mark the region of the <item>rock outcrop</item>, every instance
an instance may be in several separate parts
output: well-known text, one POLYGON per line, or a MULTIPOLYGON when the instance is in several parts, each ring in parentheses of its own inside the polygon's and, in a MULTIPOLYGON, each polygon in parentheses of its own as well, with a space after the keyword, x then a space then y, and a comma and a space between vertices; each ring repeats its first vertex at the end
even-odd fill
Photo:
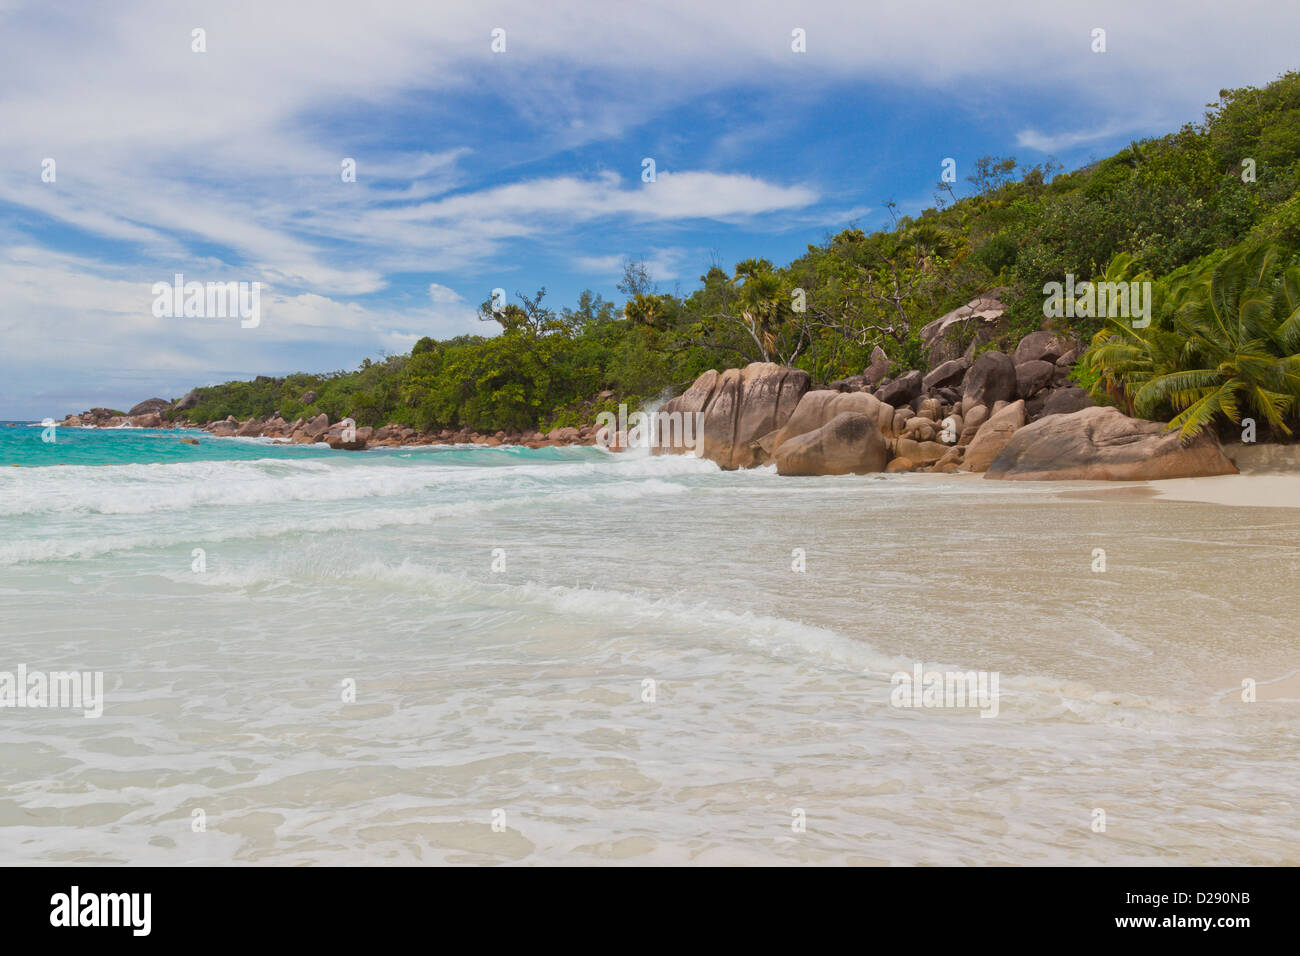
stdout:
POLYGON ((131 408, 127 414, 132 417, 135 416, 149 414, 160 414, 171 407, 171 403, 167 400, 160 398, 151 398, 140 402, 131 408))
POLYGON ((879 385, 887 375, 892 363, 882 348, 877 345, 872 350, 869 364, 863 374, 866 385, 872 387, 879 385))
POLYGON ((661 415, 659 443, 651 448, 651 454, 675 453, 680 454, 692 449, 698 439, 693 417, 688 422, 687 417, 703 413, 715 393, 720 374, 712 369, 703 374, 682 394, 664 403, 659 410, 661 415))
POLYGON ((774 454, 778 474, 807 476, 826 475, 863 474, 884 471, 888 458, 888 447, 874 417, 858 412, 843 412, 813 431, 798 435, 782 443, 774 454))
POLYGON ((1016 347, 1013 358, 1017 366, 1030 361, 1044 361, 1055 364, 1059 358, 1077 348, 1077 344, 1047 331, 1038 331, 1025 336, 1016 347))
POLYGON ((947 446, 934 441, 918 441, 904 437, 897 440, 896 445, 897 456, 913 462, 915 466, 932 464, 943 458, 948 450, 947 446))
MULTIPOLYGON (((928 369, 912 369, 888 380, 891 360, 877 345, 865 370, 812 390, 809 373, 768 362, 702 374, 687 390, 658 409, 659 443, 650 447, 653 453, 693 451, 729 470, 775 463, 780 474, 856 474, 881 471, 984 472, 991 478, 1023 479, 1098 478, 1123 479, 1230 473, 1233 467, 1210 437, 1183 448, 1157 424, 1127 418, 1113 409, 1097 409, 1086 391, 1067 382, 1082 345, 1052 331, 1032 332, 1013 346, 1003 323, 1002 289, 995 289, 925 326, 920 335, 929 360, 928 369)), ((551 446, 604 444, 613 452, 626 446, 630 424, 552 428, 547 434, 532 430, 480 433, 467 426, 425 431, 394 422, 378 428, 332 426, 326 413, 288 423, 277 410, 270 418, 226 419, 201 426, 215 436, 258 436, 296 443, 326 442, 333 448, 444 444, 551 446)), ((167 425, 159 416, 196 407, 201 399, 197 389, 175 403, 153 398, 132 408, 131 415, 100 407, 68 418, 65 423, 102 427, 167 425)), ((584 406, 594 417, 615 395, 606 389, 584 406)), ((318 397, 309 391, 300 397, 309 407, 318 397)))
POLYGON ((319 440, 328 431, 330 424, 328 414, 322 413, 300 427, 299 431, 313 440, 319 440))
POLYGON ((1161 423, 1131 418, 1112 407, 1093 407, 1069 414, 1047 416, 1017 431, 986 470, 985 478, 1005 480, 1144 480, 1236 474, 1238 469, 1226 458, 1216 438, 1207 431, 1185 446, 1180 443, 1176 432, 1167 432, 1161 423))
POLYGON ((195 389, 189 392, 183 397, 175 402, 171 407, 173 411, 186 411, 192 409, 197 406, 200 400, 199 390, 195 389))
POLYGON ((1053 391, 1047 398, 1041 410, 1041 417, 1058 414, 1069 414, 1095 405, 1086 389, 1078 387, 1065 387, 1053 391))
POLYGON ((751 467, 768 462, 768 453, 758 442, 762 437, 785 426, 812 382, 807 372, 770 363, 752 363, 742 369, 728 369, 721 373, 711 370, 701 375, 686 392, 664 404, 659 410, 660 431, 658 452, 681 452, 690 450, 689 443, 693 437, 696 455, 716 462, 725 469, 751 467), (684 416, 700 414, 700 432, 694 435, 684 416))
POLYGON ((944 362, 924 376, 922 384, 926 391, 947 387, 960 386, 972 362, 963 357, 944 362))
POLYGON ((974 472, 985 472, 1025 423, 1025 403, 1021 400, 1005 406, 991 415, 980 427, 964 453, 963 469, 974 472))
POLYGON ((995 337, 1000 320, 1005 310, 1002 298, 1005 287, 990 291, 924 326, 920 332, 930 369, 936 368, 943 363, 969 354, 995 337))
POLYGON ((807 392, 801 399, 791 416, 782 428, 763 437, 759 443, 768 455, 773 456, 784 443, 798 436, 817 430, 839 415, 850 412, 864 414, 875 422, 882 435, 890 438, 895 434, 894 425, 895 409, 866 392, 843 393, 820 389, 807 392))
POLYGON ((1031 399, 1050 386, 1059 370, 1054 363, 1036 359, 1014 365, 1017 383, 1017 393, 1020 398, 1031 399))
POLYGON ((963 414, 976 405, 984 405, 991 408, 999 401, 1013 402, 1017 397, 1018 383, 1015 365, 1010 356, 996 351, 987 351, 978 356, 965 377, 963 388, 962 410, 963 414))
POLYGON ((908 405, 922 394, 924 374, 919 370, 910 370, 897 378, 879 386, 875 393, 879 400, 895 407, 902 407, 908 405))
POLYGON ((570 443, 577 442, 581 437, 579 428, 570 426, 553 428, 546 436, 547 440, 557 443, 570 443))
POLYGON ((725 469, 753 467, 769 460, 758 442, 763 436, 784 426, 809 388, 810 378, 807 372, 770 363, 752 363, 742 369, 728 369, 719 376, 711 398, 704 410, 697 454, 715 462, 725 469))

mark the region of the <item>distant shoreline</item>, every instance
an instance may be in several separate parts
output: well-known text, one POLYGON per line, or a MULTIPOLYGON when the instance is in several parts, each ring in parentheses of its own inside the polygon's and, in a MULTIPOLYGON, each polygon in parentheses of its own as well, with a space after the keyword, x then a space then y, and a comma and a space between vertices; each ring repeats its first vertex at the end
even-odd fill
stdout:
MULTIPOLYGON (((1108 499, 1142 497, 1166 503, 1194 503, 1257 508, 1300 508, 1300 445, 1261 444, 1252 446, 1232 446, 1231 452, 1241 474, 1200 477, 1126 481, 1079 481, 1090 488, 1062 488, 1062 497, 1104 501, 1108 499)), ((580 429, 576 440, 567 434, 553 439, 544 436, 530 442, 493 440, 496 436, 479 436, 480 441, 444 439, 434 435, 418 435, 415 441, 371 445, 367 450, 382 448, 405 449, 436 446, 469 448, 480 447, 522 448, 562 447, 602 447, 592 435, 582 435, 580 429)), ((270 446, 328 447, 328 441, 300 442, 263 436, 215 435, 210 430, 222 422, 202 426, 188 421, 161 427, 128 423, 109 425, 57 423, 57 427, 93 431, 117 431, 202 432, 209 438, 262 438, 270 446)), ((972 472, 916 473, 890 476, 917 481, 947 479, 970 480, 984 477, 972 472)), ((42 421, 0 421, 0 428, 41 427, 42 421)), ((1057 484, 1053 482, 1033 482, 1033 484, 1057 484)))

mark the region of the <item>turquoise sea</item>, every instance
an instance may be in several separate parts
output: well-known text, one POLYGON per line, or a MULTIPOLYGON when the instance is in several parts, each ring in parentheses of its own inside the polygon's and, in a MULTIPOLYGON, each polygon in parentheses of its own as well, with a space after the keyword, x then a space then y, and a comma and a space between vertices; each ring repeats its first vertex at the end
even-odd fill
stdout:
POLYGON ((0 837, 6 863, 830 862, 835 863, 1297 863, 1297 701, 1241 702, 1243 677, 1267 685, 1294 673, 1298 512, 1099 495, 1094 485, 1003 483, 925 475, 787 479, 767 468, 725 473, 695 458, 580 448, 412 448, 350 453, 252 440, 134 429, 55 429, 0 424, 0 670, 102 672, 103 716, 70 709, 0 707, 0 837), (891 704, 894 676, 918 666, 1000 676, 997 717, 967 707, 919 708, 891 704))

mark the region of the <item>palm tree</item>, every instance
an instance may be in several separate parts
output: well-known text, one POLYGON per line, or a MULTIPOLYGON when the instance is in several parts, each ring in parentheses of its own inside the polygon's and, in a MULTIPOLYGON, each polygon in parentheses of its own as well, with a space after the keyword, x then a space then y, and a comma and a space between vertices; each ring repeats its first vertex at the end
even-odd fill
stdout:
POLYGON ((1277 251, 1269 246, 1225 257, 1210 270, 1192 276, 1172 291, 1174 329, 1182 341, 1166 343, 1171 348, 1152 350, 1153 368, 1151 376, 1128 381, 1135 409, 1144 415, 1167 403, 1177 412, 1167 428, 1179 430, 1181 441, 1190 441, 1220 414, 1239 424, 1243 407, 1250 409, 1276 429, 1291 435, 1285 419, 1300 406, 1300 283, 1300 267, 1293 266, 1277 277, 1277 251))
POLYGON ((759 350, 763 361, 776 361, 788 365, 792 364, 808 343, 806 323, 800 321, 792 310, 789 293, 784 282, 768 260, 750 258, 736 265, 734 281, 743 281, 740 290, 740 321, 759 350))
MULTIPOLYGON (((1169 340, 1170 332, 1157 321, 1144 328, 1135 328, 1129 318, 1108 315, 1103 318, 1103 326, 1093 337, 1081 362, 1098 376, 1091 392, 1097 399, 1105 395, 1123 407, 1128 414, 1133 414, 1133 391, 1154 377, 1157 366, 1157 356, 1167 353, 1172 344, 1169 340)), ((1103 274, 1095 278, 1099 282, 1125 283, 1133 281, 1150 281, 1150 273, 1140 270, 1135 259, 1127 253, 1121 252, 1114 257, 1103 274)))

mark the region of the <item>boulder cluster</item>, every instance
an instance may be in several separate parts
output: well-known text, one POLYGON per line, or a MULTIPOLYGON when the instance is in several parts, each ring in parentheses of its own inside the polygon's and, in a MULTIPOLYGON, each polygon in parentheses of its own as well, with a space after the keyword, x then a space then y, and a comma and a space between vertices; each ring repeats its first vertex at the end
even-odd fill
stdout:
POLYGON ((1068 382, 1068 372, 1083 350, 1081 344, 1044 330, 1026 335, 1010 354, 983 348, 1000 336, 1001 290, 995 290, 926 325, 920 333, 931 368, 888 377, 892 362, 878 347, 864 373, 814 389, 807 372, 768 363, 703 374, 686 392, 662 406, 661 413, 699 414, 700 432, 696 453, 729 469, 773 463, 781 475, 828 475, 882 472, 973 472, 1000 479, 1090 479, 1135 480, 1235 473, 1236 469, 1208 431, 1185 446, 1160 423, 1132 419, 1115 409, 1096 407, 1086 391, 1068 382))
MULTIPOLYGON (((559 427, 544 433, 536 430, 500 430, 493 433, 483 433, 468 428, 423 432, 407 425, 389 424, 379 428, 356 426, 344 421, 333 421, 325 414, 288 421, 277 413, 269 417, 252 417, 242 421, 230 415, 223 420, 200 424, 178 416, 169 421, 162 417, 163 411, 183 412, 197 404, 196 392, 174 402, 155 397, 140 403, 126 413, 104 408, 97 408, 65 417, 62 425, 76 427, 117 427, 166 428, 176 426, 202 429, 217 437, 259 437, 275 439, 291 444, 325 443, 338 450, 362 450, 372 447, 449 444, 518 445, 534 448, 563 445, 593 445, 597 443, 598 426, 559 427)), ((188 438, 187 443, 197 444, 196 440, 188 438)))
POLYGON ((159 398, 151 398, 139 403, 126 412, 99 407, 93 408, 80 413, 67 415, 61 424, 65 426, 111 428, 130 426, 146 428, 157 428, 168 427, 168 423, 162 418, 162 413, 174 407, 172 402, 159 398))
MULTIPOLYGON (((534 448, 565 445, 596 445, 600 429, 594 424, 577 427, 556 427, 547 432, 533 430, 503 430, 487 433, 468 428, 422 431, 410 426, 394 423, 377 428, 358 426, 347 420, 332 420, 324 412, 310 418, 285 419, 277 412, 268 417, 255 416, 242 420, 229 416, 223 420, 204 423, 192 421, 185 414, 200 403, 200 391, 193 390, 182 398, 172 401, 160 398, 147 399, 125 413, 103 408, 95 408, 76 415, 67 415, 61 424, 68 426, 165 428, 180 427, 205 430, 215 437, 263 437, 290 444, 324 443, 335 449, 352 451, 375 447, 454 444, 473 444, 489 446, 518 445, 534 448)), ((603 391, 589 403, 592 407, 613 397, 613 391, 603 391)), ((309 405, 317 399, 317 392, 308 390, 300 398, 300 403, 309 405)), ((196 439, 181 439, 191 444, 199 444, 196 439)), ((259 377, 259 381, 284 381, 259 377)))
POLYGON ((266 418, 251 418, 242 422, 233 417, 201 426, 215 437, 260 437, 278 439, 291 444, 324 443, 339 450, 362 450, 375 447, 452 444, 474 444, 487 446, 520 445, 533 448, 574 444, 595 445, 597 428, 593 426, 556 428, 546 433, 538 431, 501 430, 488 434, 465 428, 457 430, 445 429, 435 432, 422 432, 407 425, 391 424, 376 428, 339 421, 331 422, 328 415, 322 413, 311 419, 300 418, 290 422, 277 415, 266 418))
MULTIPOLYGON (((1088 479, 1137 480, 1236 473, 1210 431, 1184 445, 1160 423, 1129 418, 1114 408, 1095 406, 1087 392, 1069 381, 1067 374, 1083 350, 1082 344, 1048 331, 1032 332, 1008 352, 989 348, 1004 338, 1002 290, 997 288, 924 326, 920 332, 928 367, 890 376, 892 360, 877 346, 864 373, 815 387, 808 372, 767 362, 703 374, 684 392, 658 409, 666 425, 654 453, 692 451, 728 470, 774 464, 779 474, 799 476, 912 472, 975 472, 990 478, 1016 480, 1088 479)), ((623 434, 604 434, 598 425, 483 433, 466 428, 425 432, 395 423, 376 428, 332 420, 325 414, 288 421, 278 414, 241 421, 232 417, 200 425, 184 420, 184 413, 200 403, 197 391, 175 401, 148 399, 125 413, 99 408, 66 417, 64 425, 163 427, 170 423, 203 428, 216 437, 264 437, 294 444, 325 443, 341 451, 387 446, 455 444, 546 446, 577 444, 624 448, 623 434)), ((317 397, 308 391, 301 400, 308 405, 317 397)), ((602 392, 595 401, 609 400, 614 393, 602 392)))

